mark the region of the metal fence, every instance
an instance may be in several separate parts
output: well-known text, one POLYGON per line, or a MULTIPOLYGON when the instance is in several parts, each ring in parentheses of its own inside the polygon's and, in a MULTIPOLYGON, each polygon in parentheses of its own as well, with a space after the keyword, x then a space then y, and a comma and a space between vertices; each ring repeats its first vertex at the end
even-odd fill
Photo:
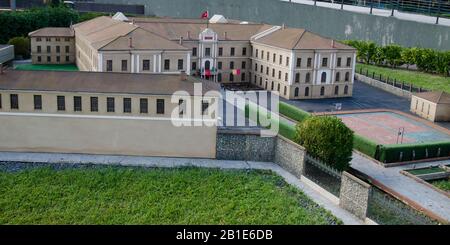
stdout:
POLYGON ((394 78, 390 78, 389 76, 383 76, 382 74, 378 74, 374 72, 369 72, 367 68, 364 72, 364 70, 365 69, 361 68, 356 71, 356 72, 367 77, 374 79, 397 88, 414 93, 415 92, 426 92, 431 91, 418 86, 415 86, 411 83, 410 83, 403 81, 398 80, 394 78))
POLYGON ((323 163, 319 160, 309 155, 305 155, 304 171, 303 175, 315 183, 331 193, 338 197, 340 196, 341 178, 341 172, 323 163))
POLYGON ((411 207, 398 200, 392 196, 386 193, 374 186, 372 186, 372 190, 369 199, 368 212, 367 217, 373 220, 379 224, 386 225, 433 225, 438 223, 421 213, 415 210, 411 207))
POLYGON ((368 13, 372 14, 375 9, 382 9, 391 11, 391 16, 395 16, 395 10, 397 11, 409 13, 414 13, 432 16, 436 16, 436 25, 439 21, 439 18, 450 18, 450 0, 313 0, 315 5, 317 1, 318 2, 325 2, 337 4, 340 4, 342 9, 344 8, 344 5, 359 6, 368 8, 368 13))

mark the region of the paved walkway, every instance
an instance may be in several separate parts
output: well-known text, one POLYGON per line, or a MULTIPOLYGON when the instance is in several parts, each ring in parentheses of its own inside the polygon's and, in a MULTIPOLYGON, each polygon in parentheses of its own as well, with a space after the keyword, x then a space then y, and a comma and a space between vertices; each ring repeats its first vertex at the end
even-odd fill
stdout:
MULTIPOLYGON (((400 173, 401 170, 406 169, 413 168, 413 165, 386 168, 378 164, 374 161, 357 153, 353 153, 353 158, 351 162, 352 167, 362 172, 401 195, 409 199, 421 207, 444 220, 450 221, 450 198, 449 198, 443 194, 400 173)), ((441 164, 450 164, 450 160, 445 161, 420 163, 415 165, 417 167, 422 167, 441 164)))
POLYGON ((192 166, 210 168, 233 169, 249 169, 270 170, 283 177, 285 181, 299 189, 308 196, 315 202, 329 211, 336 217, 340 219, 347 225, 359 225, 364 223, 355 216, 342 208, 333 200, 327 198, 312 187, 306 184, 279 166, 273 163, 244 161, 215 160, 211 159, 176 158, 154 157, 121 156, 103 155, 73 154, 41 153, 24 153, 0 152, 0 161, 9 162, 57 163, 80 164, 97 164, 114 165, 131 166, 164 167, 170 168, 179 167, 187 167, 192 166))

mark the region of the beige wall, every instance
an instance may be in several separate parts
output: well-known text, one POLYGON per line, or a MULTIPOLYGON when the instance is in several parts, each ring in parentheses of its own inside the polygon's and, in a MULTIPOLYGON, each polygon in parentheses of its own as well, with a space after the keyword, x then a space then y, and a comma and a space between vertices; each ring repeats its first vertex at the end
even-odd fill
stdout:
POLYGON ((31 37, 31 46, 32 64, 64 64, 75 63, 75 42, 73 37, 31 37), (58 54, 56 51, 58 45, 60 47, 60 51, 58 54), (50 53, 47 52, 47 46, 50 46, 50 53), (66 52, 66 46, 70 47, 69 48, 69 53, 66 52), (40 47, 42 51, 38 52, 38 47, 40 47), (61 61, 57 62, 57 57, 59 57, 61 61), (70 59, 66 61, 66 55, 70 59), (50 57, 50 61, 47 61, 47 57, 50 57), (39 56, 41 60, 39 62, 39 56), (40 38, 40 41, 37 39, 40 38), (46 39, 49 38, 49 41, 46 39))
POLYGON ((17 113, 8 114, 1 112, 0 117, 0 138, 0 151, 52 152, 71 153, 106 154, 152 156, 186 157, 215 158, 216 138, 216 127, 199 126, 195 127, 174 127, 169 120, 139 119, 125 119, 120 117, 106 118, 99 116, 78 117, 59 115, 36 114, 32 115, 17 113))
POLYGON ((437 104, 413 95, 411 98, 411 105, 410 110, 421 117, 431 121, 450 121, 450 104, 437 104))

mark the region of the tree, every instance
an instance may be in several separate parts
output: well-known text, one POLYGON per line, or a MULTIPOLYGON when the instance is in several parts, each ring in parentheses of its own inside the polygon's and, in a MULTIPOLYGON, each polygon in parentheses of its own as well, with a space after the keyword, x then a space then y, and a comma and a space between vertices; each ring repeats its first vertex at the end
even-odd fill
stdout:
POLYGON ((396 67, 400 65, 402 65, 402 61, 401 57, 402 47, 397 45, 387 45, 382 48, 386 62, 395 68, 396 67))
POLYGON ((332 116, 314 116, 306 119, 302 122, 296 125, 296 129, 297 133, 295 141, 306 148, 307 152, 311 155, 320 159, 329 165, 339 170, 345 170, 349 167, 351 159, 353 146, 353 131, 346 126, 339 118, 332 116))
POLYGON ((27 59, 30 57, 30 41, 28 38, 24 37, 15 37, 11 39, 10 39, 8 43, 8 44, 13 45, 14 45, 14 50, 16 58, 20 58, 27 59))

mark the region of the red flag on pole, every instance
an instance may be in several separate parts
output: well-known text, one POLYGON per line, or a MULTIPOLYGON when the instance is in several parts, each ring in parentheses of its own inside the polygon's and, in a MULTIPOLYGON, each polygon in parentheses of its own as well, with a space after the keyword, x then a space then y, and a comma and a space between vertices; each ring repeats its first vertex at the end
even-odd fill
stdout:
POLYGON ((209 11, 206 11, 201 14, 201 19, 208 19, 209 17, 209 11))

